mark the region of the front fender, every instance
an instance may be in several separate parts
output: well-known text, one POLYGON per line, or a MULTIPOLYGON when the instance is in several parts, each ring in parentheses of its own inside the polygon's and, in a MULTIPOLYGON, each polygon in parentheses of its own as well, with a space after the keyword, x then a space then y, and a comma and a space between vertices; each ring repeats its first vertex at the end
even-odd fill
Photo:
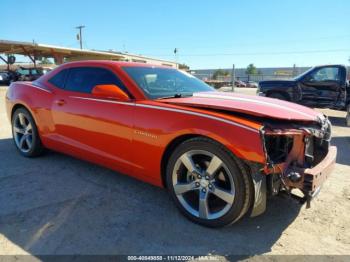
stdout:
POLYGON ((210 120, 210 122, 200 121, 194 118, 190 120, 186 119, 174 121, 170 127, 169 133, 169 137, 163 141, 162 145, 164 148, 175 139, 180 136, 191 135, 204 136, 216 141, 228 148, 234 155, 241 159, 253 162, 262 163, 262 164, 266 162, 263 146, 260 133, 258 129, 246 128, 225 123, 219 122, 215 122, 215 120, 210 120), (179 130, 180 126, 187 127, 179 130))
POLYGON ((243 160, 264 164, 266 162, 265 155, 259 129, 262 126, 258 124, 253 125, 247 119, 235 119, 225 115, 219 116, 219 114, 197 110, 190 111, 181 109, 178 107, 167 107, 156 105, 148 105, 144 106, 140 105, 135 108, 134 116, 135 115, 133 143, 134 147, 139 149, 133 153, 133 160, 136 166, 141 167, 134 170, 141 176, 152 177, 161 183, 161 163, 164 155, 169 145, 179 137, 204 136, 216 141, 228 148, 234 155, 243 160))

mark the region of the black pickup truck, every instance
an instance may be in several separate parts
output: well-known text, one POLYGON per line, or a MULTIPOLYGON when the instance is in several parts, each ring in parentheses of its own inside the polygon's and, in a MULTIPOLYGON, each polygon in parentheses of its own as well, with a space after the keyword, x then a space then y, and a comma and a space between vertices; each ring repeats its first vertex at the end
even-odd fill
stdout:
POLYGON ((347 79, 347 68, 342 65, 323 65, 314 67, 293 79, 287 80, 268 80, 259 82, 257 93, 258 95, 290 101, 310 107, 324 108, 328 108, 340 110, 347 110, 348 112, 346 121, 350 127, 350 89, 349 82, 347 79))

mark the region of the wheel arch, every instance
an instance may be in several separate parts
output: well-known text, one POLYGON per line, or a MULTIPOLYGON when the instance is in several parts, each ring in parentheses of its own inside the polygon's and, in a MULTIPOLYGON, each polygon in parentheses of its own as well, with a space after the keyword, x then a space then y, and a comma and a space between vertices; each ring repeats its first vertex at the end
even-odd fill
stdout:
POLYGON ((42 153, 44 148, 42 144, 41 139, 38 128, 37 129, 36 118, 35 120, 34 115, 32 112, 29 108, 29 107, 21 103, 17 103, 12 106, 10 114, 13 138, 15 139, 15 134, 13 130, 13 125, 15 125, 14 120, 14 116, 17 110, 21 110, 20 113, 25 112, 27 120, 28 121, 29 121, 28 125, 31 124, 31 128, 32 132, 31 131, 32 142, 30 146, 27 143, 28 151, 23 151, 23 148, 19 148, 17 144, 17 148, 23 156, 28 157, 34 157, 38 156, 42 153))
POLYGON ((172 153, 176 148, 178 146, 185 141, 194 138, 200 138, 198 137, 209 139, 225 148, 229 152, 235 156, 238 160, 242 160, 242 164, 245 161, 236 154, 239 153, 233 151, 231 146, 229 146, 228 141, 220 139, 220 137, 213 137, 209 135, 211 134, 191 133, 193 134, 183 134, 176 137, 171 140, 166 146, 161 159, 160 172, 161 170, 161 182, 164 188, 166 188, 166 166, 170 157, 172 153))
MULTIPOLYGON (((12 106, 10 114, 10 120, 12 124, 12 122, 13 116, 16 110, 20 108, 22 108, 28 111, 29 115, 30 114, 34 121, 36 125, 38 125, 38 121, 36 116, 32 111, 29 106, 25 105, 27 104, 22 103, 18 102, 20 103, 16 103, 12 106)), ((40 136, 40 132, 38 127, 39 136, 40 136)))
POLYGON ((33 115, 29 109, 24 104, 18 103, 14 105, 11 110, 11 116, 10 114, 11 118, 11 122, 13 117, 13 116, 16 110, 20 108, 24 108, 25 109, 33 116, 33 115))
POLYGON ((161 160, 161 181, 164 188, 166 188, 166 166, 169 159, 172 153, 178 145, 187 140, 197 137, 203 137, 211 139, 213 139, 206 136, 199 134, 184 134, 177 137, 170 141, 166 147, 163 153, 161 160))

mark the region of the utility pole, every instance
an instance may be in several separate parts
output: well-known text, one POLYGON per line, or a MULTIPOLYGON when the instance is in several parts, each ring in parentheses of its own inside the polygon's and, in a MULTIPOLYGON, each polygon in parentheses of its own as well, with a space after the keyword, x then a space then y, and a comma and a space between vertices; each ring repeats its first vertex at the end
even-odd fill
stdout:
POLYGON ((234 92, 235 78, 235 66, 233 63, 231 76, 232 84, 232 92, 234 92))
POLYGON ((80 42, 80 49, 84 49, 82 47, 82 29, 86 27, 83 25, 79 25, 81 26, 77 26, 76 29, 79 29, 79 35, 78 33, 77 38, 80 42))
POLYGON ((178 50, 179 52, 178 48, 175 48, 174 50, 175 60, 176 66, 178 70, 178 50))
POLYGON ((296 64, 294 64, 293 67, 292 75, 294 78, 297 74, 296 64))

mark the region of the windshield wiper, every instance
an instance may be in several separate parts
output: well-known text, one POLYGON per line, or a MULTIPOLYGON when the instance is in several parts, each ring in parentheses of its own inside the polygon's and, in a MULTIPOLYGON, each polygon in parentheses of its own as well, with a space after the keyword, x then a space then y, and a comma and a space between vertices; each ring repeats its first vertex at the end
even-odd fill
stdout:
POLYGON ((176 94, 168 96, 160 97, 156 99, 163 99, 176 98, 180 98, 193 96, 193 94, 186 94, 176 93, 176 94))

